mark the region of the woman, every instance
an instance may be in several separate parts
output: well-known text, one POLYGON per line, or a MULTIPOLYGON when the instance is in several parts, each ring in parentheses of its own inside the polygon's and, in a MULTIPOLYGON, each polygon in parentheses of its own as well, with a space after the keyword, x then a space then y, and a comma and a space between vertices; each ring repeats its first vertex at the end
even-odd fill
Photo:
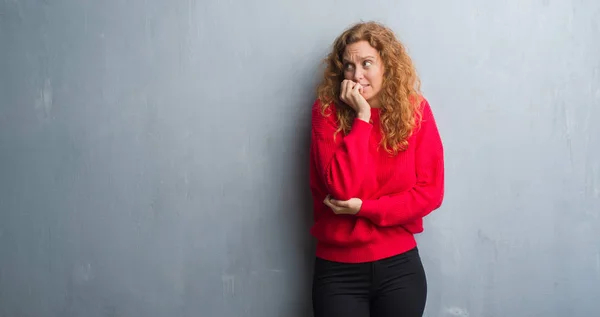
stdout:
POLYGON ((441 206, 444 193, 443 147, 430 106, 419 92, 419 81, 412 62, 405 49, 389 28, 377 23, 357 23, 337 38, 329 55, 323 81, 318 88, 318 97, 312 109, 312 136, 310 164, 310 184, 314 202, 314 224, 310 231, 317 239, 316 257, 313 280, 313 306, 315 317, 372 317, 423 316, 427 292, 426 277, 413 235, 423 231, 422 218, 441 206))

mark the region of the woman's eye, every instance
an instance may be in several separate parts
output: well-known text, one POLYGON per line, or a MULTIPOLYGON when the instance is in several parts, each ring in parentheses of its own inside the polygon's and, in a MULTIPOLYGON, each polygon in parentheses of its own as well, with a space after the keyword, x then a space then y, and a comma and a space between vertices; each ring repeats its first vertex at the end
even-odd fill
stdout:
POLYGON ((364 64, 365 67, 368 67, 372 65, 372 62, 370 61, 365 61, 364 64))

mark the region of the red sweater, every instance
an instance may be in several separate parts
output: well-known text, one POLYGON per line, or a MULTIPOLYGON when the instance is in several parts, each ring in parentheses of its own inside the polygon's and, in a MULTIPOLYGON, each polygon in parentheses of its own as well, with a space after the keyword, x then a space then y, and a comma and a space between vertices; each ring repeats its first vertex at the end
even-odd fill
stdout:
POLYGON ((356 118, 349 134, 345 136, 340 132, 334 137, 337 125, 334 106, 326 117, 321 114, 320 103, 317 99, 313 106, 312 115, 312 131, 310 153, 310 186, 313 198, 314 222, 310 232, 317 240, 316 256, 327 260, 351 263, 374 261, 407 251, 417 246, 413 235, 423 231, 423 217, 441 206, 444 194, 444 159, 442 142, 430 106, 425 99, 422 103, 422 125, 410 136, 408 149, 393 157, 379 145, 381 138, 379 109, 371 109, 371 124, 356 118), (359 198, 363 201, 361 209, 356 215, 337 215, 322 202, 328 194, 337 199, 359 198))

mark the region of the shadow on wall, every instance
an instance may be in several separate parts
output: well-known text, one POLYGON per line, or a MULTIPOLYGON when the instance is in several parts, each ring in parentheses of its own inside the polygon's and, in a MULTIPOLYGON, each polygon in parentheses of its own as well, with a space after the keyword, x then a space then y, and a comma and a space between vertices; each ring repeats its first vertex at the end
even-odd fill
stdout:
POLYGON ((285 219, 286 223, 280 233, 280 237, 291 244, 287 246, 292 254, 289 267, 290 271, 285 284, 295 286, 294 290, 287 289, 286 293, 297 296, 289 300, 293 301, 279 306, 278 316, 303 317, 312 316, 311 289, 315 247, 315 239, 309 234, 313 221, 313 203, 309 185, 309 151, 311 136, 311 114, 312 106, 316 97, 315 88, 321 77, 322 70, 317 59, 311 73, 307 74, 308 78, 312 73, 312 78, 303 81, 304 85, 292 99, 293 109, 290 110, 289 120, 284 129, 290 132, 285 136, 273 136, 277 138, 283 137, 287 140, 280 140, 275 144, 287 144, 285 153, 280 154, 273 150, 268 152, 277 157, 270 158, 270 162, 286 161, 286 164, 277 164, 278 169, 272 169, 272 175, 276 176, 273 181, 286 187, 281 190, 284 196, 277 199, 281 212, 293 212, 280 219, 285 219))
POLYGON ((291 200, 295 202, 293 208, 294 214, 291 219, 291 225, 295 234, 291 237, 291 241, 296 245, 291 247, 300 251, 298 255, 300 264, 297 268, 301 278, 296 280, 299 284, 299 294, 302 298, 297 305, 290 305, 298 309, 294 311, 287 311, 281 316, 312 316, 311 293, 313 266, 314 260, 315 242, 313 238, 310 234, 310 228, 313 222, 313 211, 312 198, 309 185, 309 160, 310 134, 311 125, 310 121, 311 113, 311 106, 314 100, 313 93, 310 99, 305 99, 302 105, 303 109, 298 117, 300 123, 297 128, 298 133, 298 137, 294 139, 293 149, 292 153, 296 153, 293 157, 293 164, 295 172, 290 175, 292 180, 296 180, 290 186, 295 194, 291 200))
MULTIPOLYGON (((308 178, 309 173, 308 164, 308 150, 310 143, 310 122, 297 145, 303 150, 299 152, 304 155, 299 155, 299 159, 296 163, 299 171, 303 177, 298 183, 299 190, 298 219, 298 234, 293 241, 298 241, 302 251, 300 255, 302 259, 299 272, 304 278, 301 279, 300 291, 304 304, 301 306, 306 310, 298 313, 298 316, 312 316, 311 290, 315 247, 315 242, 310 233, 310 228, 313 222, 313 217, 312 198, 309 187, 308 178)), ((288 316, 293 316, 293 314, 288 314, 288 316)), ((312 102, 307 105, 312 105, 312 102)))

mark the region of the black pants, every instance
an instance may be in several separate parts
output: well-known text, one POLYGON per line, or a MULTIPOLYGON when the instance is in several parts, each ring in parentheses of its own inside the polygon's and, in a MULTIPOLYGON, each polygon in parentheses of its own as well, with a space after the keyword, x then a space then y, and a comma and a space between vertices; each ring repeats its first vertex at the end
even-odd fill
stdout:
POLYGON ((409 251, 399 255, 373 262, 353 264, 333 262, 318 258, 315 261, 312 294, 314 317, 422 317, 427 295, 427 283, 425 274, 417 247, 409 251))

